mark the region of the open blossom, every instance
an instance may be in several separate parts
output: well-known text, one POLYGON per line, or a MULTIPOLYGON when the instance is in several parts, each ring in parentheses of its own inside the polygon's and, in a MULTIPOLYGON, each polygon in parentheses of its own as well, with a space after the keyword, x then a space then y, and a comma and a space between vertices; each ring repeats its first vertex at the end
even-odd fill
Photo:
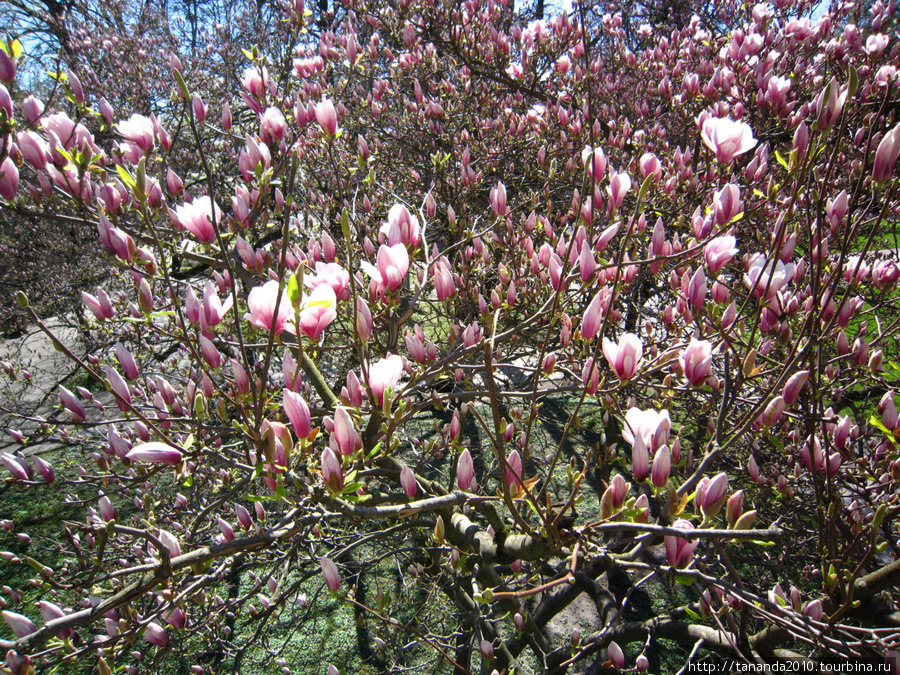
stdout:
POLYGON ((402 286, 409 268, 409 256, 405 246, 401 243, 390 246, 383 245, 379 248, 376 259, 377 267, 366 261, 361 262, 362 268, 370 277, 383 285, 390 291, 395 291, 402 286))
POLYGON ((216 228, 222 216, 221 209, 207 196, 201 196, 188 203, 175 207, 175 214, 179 223, 202 243, 210 243, 216 240, 216 228))
POLYGON ((630 444, 634 445, 636 437, 641 437, 644 441, 646 446, 655 450, 668 443, 670 434, 671 422, 668 410, 658 411, 651 409, 643 410, 633 407, 626 412, 625 421, 622 431, 623 439, 630 444))
POLYGON ((202 311, 200 317, 201 324, 204 328, 218 325, 233 305, 233 297, 229 294, 223 303, 217 294, 215 285, 212 280, 208 280, 204 291, 203 298, 202 311))
POLYGON ((743 122, 736 122, 728 118, 709 118, 705 119, 701 132, 701 137, 705 145, 716 154, 719 163, 729 163, 736 156, 751 150, 756 144, 751 127, 743 122))
POLYGON ((752 259, 748 271, 744 276, 744 284, 757 298, 770 300, 786 285, 793 275, 794 264, 786 264, 779 260, 773 262, 758 254, 752 259))
POLYGON ((154 144, 154 126, 151 119, 143 115, 137 114, 133 114, 129 119, 118 122, 116 126, 117 131, 130 142, 145 152, 151 150, 154 144))
POLYGON ((325 283, 316 287, 309 296, 305 297, 300 313, 298 329, 305 335, 315 342, 319 340, 324 330, 336 318, 336 310, 337 298, 332 287, 325 283))
POLYGON ((721 269, 729 263, 738 252, 736 245, 736 240, 734 236, 725 236, 715 238, 709 241, 704 248, 704 255, 709 275, 716 276, 721 269))
POLYGON ((262 285, 250 291, 247 302, 249 312, 244 316, 253 326, 267 331, 272 329, 274 321, 274 329, 276 336, 286 330, 294 333, 292 325, 288 321, 291 310, 291 306, 286 294, 283 290, 280 302, 278 302, 278 294, 279 282, 271 280, 262 285), (278 303, 278 314, 275 317, 275 308, 278 303))
POLYGON ((403 360, 401 356, 397 355, 391 355, 372 364, 369 369, 369 385, 379 405, 383 405, 385 392, 389 389, 393 389, 399 381, 403 371, 403 360))
POLYGON ((631 379, 639 370, 642 360, 642 344, 638 336, 630 333, 626 333, 619 337, 618 345, 607 338, 603 338, 603 353, 618 378, 623 381, 631 379))
POLYGON ((414 215, 402 204, 394 204, 389 211, 387 221, 383 223, 379 231, 386 239, 387 245, 392 247, 399 244, 415 249, 421 241, 421 233, 418 218, 414 215))

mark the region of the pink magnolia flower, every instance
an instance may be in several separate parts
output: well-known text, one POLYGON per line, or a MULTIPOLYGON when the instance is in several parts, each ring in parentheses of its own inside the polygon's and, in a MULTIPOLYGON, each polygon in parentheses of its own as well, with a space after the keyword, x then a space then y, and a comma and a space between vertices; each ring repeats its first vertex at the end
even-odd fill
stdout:
POLYGON ((411 500, 415 497, 417 490, 417 482, 414 473, 408 466, 404 465, 401 470, 400 477, 400 483, 405 495, 411 500))
MULTIPOLYGON (((24 100, 22 104, 24 114, 29 124, 35 123, 43 113, 45 109, 44 103, 39 99, 30 94, 24 100)), ((102 109, 102 104, 105 99, 101 99, 101 111, 102 109)))
POLYGON ((604 338, 602 348, 605 357, 618 378, 623 381, 630 380, 639 370, 642 360, 642 344, 638 336, 630 333, 626 333, 619 337, 618 345, 607 338, 604 338))
POLYGON ((710 519, 715 517, 724 503, 728 488, 728 478, 726 472, 721 472, 710 479, 703 478, 697 488, 695 499, 695 504, 699 505, 701 511, 706 518, 710 519))
POLYGON ((40 457, 36 455, 31 455, 30 459, 38 473, 40 473, 46 484, 53 484, 56 478, 55 471, 50 463, 44 460, 40 457))
POLYGON ((249 530, 252 526, 252 519, 248 510, 242 504, 236 504, 234 507, 235 516, 240 524, 245 530, 249 530))
POLYGON ((785 384, 783 394, 784 401, 786 406, 790 406, 795 402, 803 388, 807 382, 809 374, 809 370, 802 370, 792 375, 785 384))
POLYGON ((391 291, 395 291, 401 287, 403 283, 409 268, 409 256, 405 246, 400 243, 392 246, 381 245, 378 251, 376 261, 377 267, 366 261, 361 262, 362 269, 371 277, 386 287, 391 291))
POLYGON ((400 243, 414 251, 421 241, 421 233, 418 218, 414 215, 402 204, 393 204, 389 211, 387 221, 383 223, 379 231, 385 237, 387 245, 392 247, 400 243))
POLYGON ((282 111, 275 107, 269 107, 263 114, 261 122, 261 136, 264 141, 272 140, 276 143, 281 140, 284 136, 286 128, 286 120, 282 111))
POLYGON ((716 154, 717 161, 721 163, 730 163, 735 156, 742 154, 752 149, 756 144, 751 127, 743 122, 736 122, 729 118, 717 118, 712 117, 705 119, 701 132, 701 137, 705 145, 716 154))
POLYGON ((626 413, 624 426, 622 430, 623 439, 630 444, 634 445, 636 437, 641 437, 647 446, 655 450, 668 443, 670 434, 671 422, 668 410, 660 412, 652 409, 642 410, 632 406, 626 413))
POLYGON ((346 407, 340 406, 336 408, 334 416, 334 429, 332 434, 332 438, 341 454, 345 455, 349 455, 362 448, 362 441, 360 435, 355 429, 352 418, 346 407))
POLYGON ((602 289, 593 298, 584 313, 581 326, 581 333, 584 338, 588 340, 593 340, 599 332, 602 325, 603 319, 605 313, 604 300, 608 303, 608 299, 603 292, 606 289, 602 289))
POLYGON ((332 137, 336 135, 338 127, 337 113, 330 98, 317 103, 315 111, 316 119, 319 124, 326 134, 332 137))
POLYGON ((651 472, 651 481, 654 486, 658 488, 664 487, 667 483, 671 467, 671 453, 668 446, 664 445, 656 451, 651 472))
POLYGON ((836 78, 832 78, 820 94, 815 103, 815 110, 819 130, 829 129, 837 122, 840 117, 847 97, 848 91, 846 87, 841 87, 837 82, 836 78))
POLYGON ((0 459, 15 480, 20 480, 25 481, 29 479, 29 475, 24 466, 19 462, 15 456, 8 453, 3 453, 0 457, 0 459))
POLYGON ((116 356, 126 376, 130 380, 135 380, 139 375, 139 369, 134 357, 128 349, 121 343, 117 343, 116 348, 116 356))
POLYGON ((35 624, 27 617, 21 614, 8 611, 2 611, 2 617, 7 623, 13 631, 16 636, 20 638, 34 633, 38 630, 35 624))
POLYGON ((334 262, 326 263, 318 261, 315 267, 315 276, 309 277, 306 283, 310 289, 314 289, 320 285, 325 284, 329 285, 333 290, 338 300, 346 300, 350 298, 349 286, 350 282, 350 273, 339 264, 334 262))
POLYGON ((793 275, 794 269, 794 264, 786 264, 779 260, 773 262, 758 254, 753 257, 748 270, 743 279, 746 287, 758 298, 768 300, 774 298, 778 291, 784 288, 793 275))
POLYGON ((152 120, 143 115, 137 114, 133 114, 129 119, 118 122, 116 126, 117 131, 131 143, 135 145, 143 151, 146 152, 152 149, 154 144, 154 126, 152 120))
POLYGON ((442 302, 452 297, 456 294, 455 282, 448 262, 442 258, 434 265, 434 282, 438 300, 442 302))
POLYGON ((356 331, 357 335, 361 340, 366 341, 371 340, 373 333, 373 320, 371 311, 366 300, 358 295, 356 303, 356 331))
POLYGON ((130 408, 131 400, 131 393, 128 384, 118 371, 113 368, 108 364, 105 369, 105 372, 110 389, 114 394, 117 405, 122 412, 127 412, 130 408))
MULTIPOLYGON (((667 561, 672 567, 682 568, 687 566, 693 558, 694 551, 700 542, 696 539, 690 540, 679 537, 675 535, 666 535, 664 539, 667 561)), ((694 526, 691 522, 684 519, 678 519, 673 523, 673 527, 680 530, 688 531, 695 530, 694 526)))
POLYGON ((607 159, 603 150, 599 147, 586 146, 582 152, 582 159, 585 170, 589 177, 598 182, 602 179, 606 172, 607 164, 607 159))
POLYGON ((686 298, 691 308, 698 309, 703 306, 708 289, 708 285, 707 278, 702 266, 699 266, 688 283, 687 289, 686 298))
POLYGON ((203 298, 202 311, 200 315, 201 326, 206 327, 215 327, 222 321, 224 317, 233 306, 233 298, 230 294, 226 296, 224 304, 220 299, 216 291, 216 287, 212 280, 208 280, 204 291, 203 298))
POLYGON ((887 132, 879 145, 875 156, 872 177, 874 181, 885 181, 891 178, 900 153, 900 124, 898 124, 891 131, 887 132))
POLYGON ((729 263, 738 252, 736 245, 736 240, 734 236, 725 236, 715 238, 709 241, 704 248, 704 256, 709 274, 715 277, 721 269, 729 263))
POLYGON ((623 670, 625 666, 625 655, 621 648, 615 641, 611 641, 607 647, 607 653, 608 659, 616 670, 623 670))
POLYGON ((335 592, 340 588, 341 582, 340 576, 336 564, 327 557, 321 557, 320 562, 323 576, 327 586, 330 591, 335 592))
POLYGON ((139 461, 151 463, 162 463, 174 466, 180 463, 182 458, 182 453, 174 447, 161 442, 149 442, 135 447, 127 453, 126 457, 133 461, 139 461))
POLYGON ((170 532, 166 530, 160 529, 158 534, 158 538, 168 552, 170 559, 175 558, 181 555, 181 547, 176 537, 170 532))
POLYGON ((303 397, 300 394, 289 389, 284 389, 283 393, 284 399, 284 408, 293 430, 297 437, 302 439, 308 437, 312 431, 311 416, 309 408, 303 397))
MULTIPOLYGON (((41 600, 38 604, 42 619, 45 624, 56 619, 60 619, 66 616, 64 611, 57 605, 51 602, 41 600)), ((74 632, 72 628, 66 628, 57 635, 62 639, 68 639, 74 632)))
POLYGON ((244 316, 253 326, 266 331, 272 330, 273 324, 276 336, 286 330, 293 333, 293 327, 288 321, 291 311, 290 303, 285 292, 282 290, 280 302, 278 302, 279 281, 270 280, 263 285, 250 291, 247 302, 249 312, 244 316), (275 308, 278 303, 278 313, 275 317, 275 308))
POLYGON ((712 344, 708 341, 703 341, 693 338, 688 346, 679 358, 686 378, 691 386, 697 387, 702 386, 711 373, 712 351, 712 344))
POLYGON ((647 477, 650 468, 648 447, 642 436, 636 436, 632 446, 632 469, 634 478, 637 482, 641 482, 647 477))
POLYGON ((517 450, 513 450, 507 457, 507 461, 506 474, 507 482, 513 491, 516 493, 522 484, 523 470, 523 466, 521 457, 517 450))
POLYGON ((58 388, 60 400, 63 406, 69 410, 71 417, 74 422, 83 422, 86 418, 86 410, 80 400, 68 389, 61 385, 58 388))
POLYGON ((104 522, 109 522, 113 520, 117 517, 117 512, 107 495, 102 495, 98 501, 98 507, 100 515, 104 522))
POLYGON ((320 460, 323 479, 325 483, 331 491, 336 493, 340 492, 343 488, 344 483, 340 460, 330 447, 325 447, 321 454, 320 460))
POLYGON ((27 161, 38 170, 43 170, 47 165, 50 155, 50 149, 47 143, 39 136, 35 133, 30 131, 25 131, 18 134, 18 142, 20 150, 27 161))
POLYGON ((499 216, 505 216, 507 212, 507 195, 505 186, 502 182, 498 182, 496 186, 492 187, 489 194, 493 214, 496 219, 499 216))
POLYGON ((472 457, 468 449, 464 449, 459 458, 457 464, 457 483, 460 490, 467 491, 471 485, 474 477, 474 466, 472 457))
POLYGON ((743 212, 743 203, 740 196, 740 190, 738 186, 730 182, 715 194, 713 200, 713 211, 715 215, 715 220, 717 224, 722 225, 730 222, 743 212))
POLYGON ((19 173, 17 168, 11 157, 6 157, 0 165, 0 197, 8 201, 13 199, 18 189, 19 183, 19 173))
POLYGON ((260 99, 264 97, 268 86, 268 73, 266 67, 250 66, 244 72, 241 81, 250 94, 260 99))
POLYGON ((612 206, 617 209, 620 207, 626 195, 631 190, 632 182, 630 176, 625 172, 617 172, 610 169, 610 184, 607 189, 612 206))
POLYGON ((652 175, 654 181, 658 181, 662 175, 662 166, 658 157, 654 153, 647 152, 642 155, 639 161, 641 174, 645 180, 648 176, 652 175))
POLYGON ((167 645, 169 641, 169 637, 166 631, 158 623, 152 622, 146 626, 142 637, 155 646, 159 647, 163 647, 167 645))
POLYGON ((383 405, 384 401, 384 395, 388 389, 393 389, 399 381, 403 371, 403 359, 398 355, 392 355, 378 361, 370 366, 369 371, 369 385, 379 405, 383 405))
POLYGON ((318 342, 324 330, 336 318, 336 310, 337 298, 332 287, 325 283, 316 287, 310 295, 305 298, 300 312, 299 323, 299 330, 313 341, 318 342))
POLYGON ((179 223, 192 234, 202 243, 210 243, 216 240, 216 229, 222 217, 221 209, 207 196, 202 196, 195 199, 190 203, 186 203, 175 208, 175 213, 179 223))

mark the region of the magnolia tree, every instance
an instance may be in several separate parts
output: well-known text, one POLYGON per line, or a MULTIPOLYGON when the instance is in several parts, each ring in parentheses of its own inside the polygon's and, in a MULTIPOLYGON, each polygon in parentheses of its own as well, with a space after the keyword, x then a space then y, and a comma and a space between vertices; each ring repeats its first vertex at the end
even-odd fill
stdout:
MULTIPOLYGON (((4 594, 6 669, 21 674, 69 663, 92 669, 158 672, 169 661, 198 673, 299 666, 293 633, 345 612, 354 616, 360 668, 375 671, 662 670, 717 656, 748 664, 798 658, 883 658, 897 641, 898 536, 898 349, 897 46, 894 7, 877 1, 865 18, 849 2, 816 15, 801 1, 727 7, 714 27, 695 18, 664 32, 646 23, 634 34, 590 4, 525 26, 504 2, 382 5, 358 0, 313 22, 300 2, 284 7, 279 29, 294 52, 289 59, 248 44, 237 74, 215 59, 188 67, 172 52, 157 113, 113 109, 68 72, 47 102, 20 89, 15 75, 29 57, 10 39, 0 57, 0 207, 4 216, 70 220, 88 227, 108 253, 109 283, 84 290, 86 353, 56 336, 21 293, 21 311, 77 366, 78 376, 52 387, 56 410, 11 419, 9 432, 23 449, 3 455, 7 490, 38 501, 49 490, 73 501, 53 542, 35 541, 8 519, 7 565, 32 565, 32 586, 4 594), (594 607, 595 628, 559 636, 560 614, 578 598, 594 607), (634 609, 650 592, 670 599, 662 610, 634 609), (63 448, 55 455, 30 455, 29 446, 52 440, 63 448)), ((316 654, 317 669, 338 671, 339 654, 316 654)), ((7 377, 27 381, 20 364, 4 362, 7 377)))

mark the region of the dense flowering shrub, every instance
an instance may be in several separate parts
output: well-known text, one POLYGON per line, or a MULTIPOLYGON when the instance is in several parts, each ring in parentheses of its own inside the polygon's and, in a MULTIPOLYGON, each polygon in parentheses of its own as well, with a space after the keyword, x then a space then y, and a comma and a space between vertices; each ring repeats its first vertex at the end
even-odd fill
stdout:
MULTIPOLYGON (((44 419, 22 417, 24 453, 3 455, 10 490, 96 491, 88 508, 65 523, 58 571, 30 552, 35 586, 2 613, 13 633, 0 640, 11 672, 83 657, 133 669, 150 654, 206 654, 194 669, 239 671, 246 658, 291 667, 290 630, 351 605, 357 619, 359 652, 374 671, 427 668, 449 671, 608 667, 644 671, 715 654, 747 662, 799 657, 881 658, 894 644, 898 541, 898 351, 897 46, 894 7, 877 1, 864 18, 850 2, 820 13, 801 1, 726 7, 714 27, 695 17, 673 27, 642 25, 634 36, 620 17, 588 4, 546 20, 524 22, 503 2, 381 4, 359 0, 314 20, 300 2, 285 6, 271 44, 246 45, 242 61, 146 57, 167 70, 149 110, 113 109, 70 71, 46 102, 17 88, 16 69, 29 58, 9 40, 0 67, 1 213, 87 222, 106 251, 111 284, 82 291, 94 350, 85 359, 60 343, 79 368, 84 386, 57 385, 58 409, 44 419), (597 609, 599 629, 556 643, 547 623, 583 593, 597 609), (684 588, 676 605, 642 616, 631 611, 634 595, 653 585, 684 588), (43 436, 60 442, 75 469, 63 475, 27 447, 43 436), (365 588, 393 570, 424 605, 365 588)), ((36 327, 51 332, 23 293, 20 306, 36 327)))

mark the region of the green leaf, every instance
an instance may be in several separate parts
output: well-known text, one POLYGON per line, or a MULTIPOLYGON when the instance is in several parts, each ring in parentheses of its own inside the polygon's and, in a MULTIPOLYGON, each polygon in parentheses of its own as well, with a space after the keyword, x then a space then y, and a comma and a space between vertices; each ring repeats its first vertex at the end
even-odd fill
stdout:
POLYGON ((848 101, 853 98, 858 88, 858 75, 856 69, 851 65, 849 68, 849 77, 847 97, 848 101))
POLYGON ((133 189, 136 184, 135 180, 127 170, 122 166, 117 164, 116 169, 119 176, 123 183, 129 188, 133 189))
POLYGON ((690 586, 694 584, 694 579, 690 577, 676 574, 675 579, 676 582, 683 585, 690 586))
POLYGON ((253 479, 259 478, 262 474, 264 470, 264 464, 261 462, 256 465, 256 466, 254 470, 253 477, 253 479))
POLYGON ((302 293, 298 279, 298 275, 294 274, 289 277, 287 285, 287 295, 293 306, 296 308, 298 307, 302 297, 302 293))
POLYGON ((654 178, 653 174, 649 174, 644 180, 640 188, 638 198, 641 202, 648 192, 654 178))
POLYGON ((691 618, 696 621, 702 621, 702 616, 688 607, 684 607, 686 614, 691 618))
POLYGON ((188 100, 190 97, 188 88, 184 79, 182 75, 177 69, 172 72, 174 73, 179 90, 183 99, 188 100))
POLYGON ((893 434, 883 423, 880 418, 873 414, 869 418, 869 423, 890 436, 893 436, 893 434))
POLYGON ((787 161, 784 158, 779 151, 775 150, 775 156, 777 161, 785 170, 789 170, 789 166, 787 161))
POLYGON ((188 488, 192 486, 193 482, 193 476, 192 474, 188 474, 187 478, 184 480, 183 485, 188 488))
POLYGON ((17 39, 14 39, 11 45, 12 49, 12 58, 17 59, 22 55, 23 51, 21 42, 17 39))
POLYGON ((248 60, 253 60, 254 57, 252 52, 251 51, 246 49, 242 49, 242 52, 248 60))

